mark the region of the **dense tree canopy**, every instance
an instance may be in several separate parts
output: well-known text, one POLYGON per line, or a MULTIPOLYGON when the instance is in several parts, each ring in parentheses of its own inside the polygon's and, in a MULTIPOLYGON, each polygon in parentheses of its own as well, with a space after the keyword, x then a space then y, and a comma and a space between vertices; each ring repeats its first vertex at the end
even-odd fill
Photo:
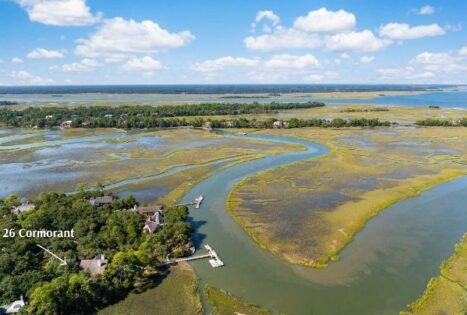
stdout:
POLYGON ((457 121, 455 121, 444 119, 437 119, 427 118, 429 119, 418 120, 416 124, 420 126, 440 126, 451 127, 460 126, 467 127, 467 118, 463 118, 457 121))
POLYGON ((176 252, 180 255, 186 255, 192 228, 187 222, 188 211, 186 207, 164 208, 164 216, 168 222, 153 234, 143 233, 145 218, 136 211, 130 211, 137 202, 130 196, 100 207, 94 207, 88 201, 91 196, 103 195, 102 191, 89 192, 82 190, 74 195, 51 193, 40 194, 34 202, 36 206, 35 210, 17 215, 11 213, 10 208, 19 204, 18 198, 13 196, 0 200, 0 227, 5 234, 5 229, 52 230, 74 230, 75 238, 0 238, 0 305, 6 304, 18 299, 21 294, 28 300, 28 311, 33 314, 80 314, 91 313, 100 308, 125 296, 134 286, 136 282, 152 281, 147 275, 149 270, 153 276, 160 268, 160 262, 169 252, 176 252), (91 276, 79 268, 80 259, 90 259, 104 253, 109 263, 103 275, 91 276), (39 248, 38 243, 67 260, 67 266, 60 266, 60 262, 39 248))
POLYGON ((326 106, 324 103, 316 102, 294 103, 273 103, 264 104, 258 103, 216 103, 181 105, 155 106, 125 106, 111 107, 101 106, 72 108, 68 107, 32 107, 22 110, 11 110, 6 108, 0 109, 0 124, 16 127, 36 127, 41 128, 58 126, 65 121, 71 121, 73 127, 113 127, 129 129, 138 128, 171 127, 184 125, 184 119, 163 119, 168 118, 195 116, 233 115, 246 114, 273 113, 279 110, 303 109, 326 106))
MULTIPOLYGON (((223 103, 165 106, 154 107, 150 106, 90 107, 65 108, 57 107, 44 108, 31 107, 21 111, 16 111, 5 109, 0 109, 0 124, 15 127, 26 127, 49 128, 60 126, 64 121, 72 122, 67 127, 142 129, 147 128, 167 128, 191 126, 199 128, 208 125, 213 128, 290 128, 313 127, 363 127, 390 126, 390 122, 364 118, 344 120, 339 118, 331 119, 304 119, 294 118, 279 121, 273 118, 260 120, 245 118, 213 119, 204 116, 213 116, 268 113, 273 113, 281 110, 315 108, 325 106, 325 103, 313 102, 304 103, 269 103, 265 104, 223 103)), ((369 111, 384 111, 386 108, 374 108, 369 111)), ((351 109, 347 111, 355 111, 351 109)))
POLYGON ((16 105, 19 103, 12 101, 1 100, 3 101, 0 101, 0 106, 3 106, 16 105))

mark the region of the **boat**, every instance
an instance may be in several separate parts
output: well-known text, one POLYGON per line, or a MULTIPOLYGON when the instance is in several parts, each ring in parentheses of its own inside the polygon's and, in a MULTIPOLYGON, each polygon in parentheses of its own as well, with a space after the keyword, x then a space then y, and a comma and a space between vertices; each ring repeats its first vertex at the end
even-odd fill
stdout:
POLYGON ((201 196, 200 196, 197 198, 195 198, 195 208, 198 208, 196 209, 200 208, 200 206, 204 198, 202 194, 201 196))

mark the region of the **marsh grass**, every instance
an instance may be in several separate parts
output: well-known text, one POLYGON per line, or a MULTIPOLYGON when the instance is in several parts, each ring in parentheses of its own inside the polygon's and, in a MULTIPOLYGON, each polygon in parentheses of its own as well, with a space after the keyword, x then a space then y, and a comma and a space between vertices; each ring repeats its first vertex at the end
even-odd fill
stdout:
POLYGON ((263 132, 294 136, 326 144, 331 150, 327 156, 265 171, 245 179, 238 184, 229 195, 227 207, 234 218, 261 247, 267 249, 289 262, 315 267, 324 267, 330 259, 338 259, 337 255, 352 239, 357 232, 362 229, 368 220, 393 203, 414 196, 435 185, 467 174, 466 159, 467 148, 463 139, 467 138, 467 133, 461 128, 448 130, 439 128, 435 130, 422 128, 418 129, 393 128, 372 130, 362 129, 332 130, 314 129, 286 130, 263 132), (443 155, 432 155, 434 149, 443 149, 443 155), (345 141, 350 137, 359 141, 345 141))
POLYGON ((264 315, 271 314, 270 312, 257 306, 251 304, 235 296, 224 290, 215 287, 207 284, 204 288, 204 292, 209 303, 213 306, 213 310, 211 315, 233 315, 237 314, 260 315, 264 315))
MULTIPOLYGON (((250 119, 254 118, 258 120, 264 120, 269 118, 286 119, 294 118, 309 119, 332 119, 336 118, 347 119, 361 119, 359 118, 374 119, 378 118, 381 121, 387 121, 396 122, 402 125, 406 125, 413 124, 421 119, 438 119, 457 120, 466 116, 465 110, 449 108, 442 108, 435 110, 428 108, 397 106, 373 105, 359 104, 357 99, 355 104, 347 104, 343 105, 333 104, 329 104, 325 107, 309 109, 301 109, 282 111, 275 113, 248 115, 242 115, 210 116, 209 118, 215 120, 245 118, 250 119), (369 111, 376 108, 381 108, 385 109, 389 108, 389 111, 369 111), (344 112, 343 109, 354 109, 354 112, 344 112)), ((179 117, 182 118, 191 119, 195 117, 179 117)))
POLYGON ((408 305, 410 312, 400 312, 401 315, 438 314, 445 314, 462 315, 467 313, 467 234, 465 234, 462 241, 456 245, 453 255, 440 266, 440 276, 431 279, 428 284, 426 289, 422 296, 412 304, 408 305))
MULTIPOLYGON (((128 133, 116 130, 103 130, 71 129, 58 132, 53 140, 76 139, 73 143, 39 146, 18 150, 0 151, 0 160, 4 168, 22 168, 27 173, 28 182, 14 174, 5 174, 4 181, 15 185, 23 196, 30 197, 43 190, 72 191, 82 182, 91 183, 99 182, 106 185, 128 179, 163 173, 175 167, 200 167, 195 171, 181 171, 171 176, 165 181, 156 182, 162 188, 169 187, 165 201, 177 199, 198 179, 203 178, 213 170, 209 167, 202 167, 207 164, 212 163, 246 160, 260 157, 266 154, 281 154, 287 152, 304 150, 300 145, 286 145, 276 146, 270 143, 246 139, 237 139, 192 129, 149 130, 128 133), (115 137, 83 142, 78 142, 81 137, 92 136, 120 132, 115 137)), ((39 145, 48 139, 34 137, 39 145)))
POLYGON ((141 293, 131 293, 122 301, 106 308, 98 313, 100 315, 171 315, 177 314, 184 315, 190 315, 201 314, 202 310, 201 302, 198 290, 198 282, 196 274, 188 264, 183 263, 176 266, 171 267, 168 275, 156 286, 141 293))

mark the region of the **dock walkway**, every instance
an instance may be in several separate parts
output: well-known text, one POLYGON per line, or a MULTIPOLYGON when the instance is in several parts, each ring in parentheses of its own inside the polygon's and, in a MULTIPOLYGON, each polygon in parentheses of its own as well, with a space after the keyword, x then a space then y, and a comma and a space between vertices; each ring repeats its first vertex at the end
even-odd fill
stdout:
POLYGON ((189 206, 194 205, 196 209, 199 209, 203 200, 204 200, 204 196, 202 195, 198 197, 192 202, 182 203, 175 205, 178 206, 189 206))
POLYGON ((164 265, 168 265, 180 262, 192 261, 202 259, 204 259, 208 258, 210 263, 213 268, 215 268, 224 266, 224 264, 220 259, 216 251, 214 251, 212 247, 206 244, 204 247, 208 252, 208 254, 196 255, 184 258, 168 259, 164 265))

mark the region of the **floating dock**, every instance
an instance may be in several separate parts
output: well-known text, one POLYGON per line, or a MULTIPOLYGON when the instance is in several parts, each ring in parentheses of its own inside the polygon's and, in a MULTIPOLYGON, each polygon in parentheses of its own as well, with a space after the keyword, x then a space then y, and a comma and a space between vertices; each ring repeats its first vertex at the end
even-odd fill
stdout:
POLYGON ((180 262, 197 260, 202 259, 206 259, 207 257, 209 262, 213 268, 217 268, 225 265, 219 257, 217 253, 210 245, 206 244, 204 247, 208 252, 208 254, 190 256, 190 257, 181 258, 173 259, 168 259, 164 265, 168 265, 180 262))
POLYGON ((204 196, 202 195, 196 198, 195 198, 194 202, 184 203, 177 204, 176 206, 187 206, 194 205, 196 209, 199 209, 204 199, 204 196))
POLYGON ((195 208, 198 209, 199 209, 201 204, 204 199, 203 195, 199 196, 199 197, 195 199, 195 208))
POLYGON ((211 257, 211 259, 209 259, 209 262, 213 268, 221 267, 225 265, 224 264, 220 259, 218 256, 217 252, 212 249, 212 247, 207 244, 204 247, 209 253, 211 257))

